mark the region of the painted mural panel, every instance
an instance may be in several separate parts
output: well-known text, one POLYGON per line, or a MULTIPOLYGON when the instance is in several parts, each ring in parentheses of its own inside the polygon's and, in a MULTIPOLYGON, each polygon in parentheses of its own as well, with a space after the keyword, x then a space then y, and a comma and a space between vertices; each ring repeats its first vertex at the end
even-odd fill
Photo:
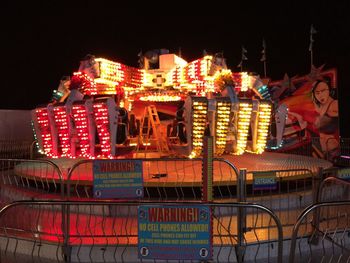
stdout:
POLYGON ((272 128, 272 136, 275 141, 275 146, 281 151, 294 151, 302 148, 309 149, 312 155, 321 158, 332 160, 340 154, 339 133, 339 125, 337 91, 337 75, 335 69, 323 70, 323 65, 319 68, 313 67, 310 74, 300 77, 295 77, 289 78, 287 73, 282 80, 269 83, 271 96, 276 105, 275 127, 272 128))

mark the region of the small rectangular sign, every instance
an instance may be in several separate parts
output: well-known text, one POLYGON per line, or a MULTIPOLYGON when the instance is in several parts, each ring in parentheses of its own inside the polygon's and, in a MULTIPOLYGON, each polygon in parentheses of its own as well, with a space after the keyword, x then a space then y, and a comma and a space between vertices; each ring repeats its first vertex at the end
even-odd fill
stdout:
POLYGON ((93 165, 93 194, 94 198, 105 198, 109 199, 114 198, 142 198, 144 194, 143 185, 143 175, 142 160, 94 160, 93 165))
POLYGON ((210 207, 203 205, 185 205, 177 206, 163 205, 159 206, 153 205, 143 205, 138 208, 138 253, 139 259, 152 259, 175 260, 201 260, 206 261, 212 259, 212 216, 210 207))
POLYGON ((253 191, 258 190, 276 190, 277 188, 276 172, 266 171, 267 172, 261 171, 263 172, 254 172, 253 175, 253 191))
POLYGON ((346 168, 342 169, 339 169, 337 173, 337 177, 340 179, 346 180, 350 180, 350 168, 346 168))

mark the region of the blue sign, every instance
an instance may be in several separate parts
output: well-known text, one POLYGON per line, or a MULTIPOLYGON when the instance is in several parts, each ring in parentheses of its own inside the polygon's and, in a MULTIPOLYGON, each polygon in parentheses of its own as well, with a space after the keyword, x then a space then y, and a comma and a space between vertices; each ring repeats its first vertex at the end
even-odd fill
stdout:
POLYGON ((210 207, 202 205, 184 205, 180 206, 160 205, 145 205, 138 208, 138 253, 139 259, 153 259, 176 260, 211 260, 212 256, 212 217, 210 207))
POLYGON ((277 188, 276 172, 267 171, 265 172, 254 172, 253 175, 253 190, 276 190, 277 188))
POLYGON ((94 198, 142 198, 144 194, 143 185, 143 175, 142 160, 95 160, 93 163, 93 192, 94 198))
POLYGON ((345 168, 343 169, 339 169, 337 173, 337 177, 340 179, 346 180, 350 180, 350 170, 349 168, 345 168))

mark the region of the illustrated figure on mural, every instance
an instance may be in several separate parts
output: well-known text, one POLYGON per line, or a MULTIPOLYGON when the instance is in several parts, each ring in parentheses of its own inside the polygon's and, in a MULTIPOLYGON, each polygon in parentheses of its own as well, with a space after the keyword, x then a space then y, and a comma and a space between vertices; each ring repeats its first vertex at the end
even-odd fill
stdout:
POLYGON ((316 111, 319 115, 316 119, 314 125, 318 129, 320 141, 321 149, 325 158, 329 160, 333 160, 335 156, 339 156, 340 152, 339 136, 338 115, 338 101, 334 95, 335 89, 331 88, 326 81, 318 80, 313 83, 312 90, 312 99, 314 103, 316 111))

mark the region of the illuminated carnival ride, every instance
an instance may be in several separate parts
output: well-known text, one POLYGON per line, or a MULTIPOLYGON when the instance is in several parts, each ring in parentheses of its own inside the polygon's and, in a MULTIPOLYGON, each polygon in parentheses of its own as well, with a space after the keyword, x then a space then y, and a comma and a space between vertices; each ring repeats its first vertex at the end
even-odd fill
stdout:
POLYGON ((204 136, 211 135, 214 139, 214 154, 218 156, 225 154, 239 155, 248 152, 259 154, 264 151, 269 137, 270 122, 273 115, 273 107, 267 88, 258 76, 242 72, 235 73, 228 70, 222 55, 207 56, 188 63, 183 58, 162 49, 149 51, 140 57, 140 69, 109 60, 88 55, 81 62, 78 72, 74 72, 71 77, 62 79, 58 88, 53 93, 52 101, 47 105, 33 109, 32 116, 35 133, 39 148, 47 157, 54 158, 64 157, 73 158, 114 158, 119 155, 149 151, 158 152, 163 156, 184 156, 192 158, 201 156, 204 136))

